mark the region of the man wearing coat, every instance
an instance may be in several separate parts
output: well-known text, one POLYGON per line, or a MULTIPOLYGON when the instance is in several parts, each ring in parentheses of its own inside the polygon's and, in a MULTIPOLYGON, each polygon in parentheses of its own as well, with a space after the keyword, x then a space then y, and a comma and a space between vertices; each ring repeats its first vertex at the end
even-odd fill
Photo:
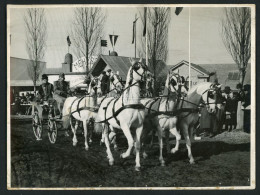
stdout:
POLYGON ((60 117, 61 117, 63 105, 66 99, 70 94, 70 92, 69 83, 65 81, 65 77, 64 73, 60 73, 59 76, 59 80, 55 81, 54 84, 54 94, 53 98, 56 100, 58 109, 60 113, 60 117))

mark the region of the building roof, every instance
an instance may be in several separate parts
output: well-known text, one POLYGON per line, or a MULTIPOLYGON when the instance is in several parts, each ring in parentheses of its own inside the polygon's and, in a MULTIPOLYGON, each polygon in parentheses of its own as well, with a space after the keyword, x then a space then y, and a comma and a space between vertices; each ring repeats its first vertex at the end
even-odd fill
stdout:
MULTIPOLYGON (((210 72, 202 67, 196 64, 192 63, 190 63, 191 64, 191 68, 195 69, 203 75, 209 75, 210 72)), ((187 65, 188 67, 189 63, 189 62, 188 62, 184 60, 182 60, 182 61, 175 65, 170 65, 170 69, 173 70, 183 65, 187 65)))
MULTIPOLYGON (((209 71, 210 72, 216 72, 218 80, 218 82, 224 86, 229 86, 232 88, 230 89, 235 89, 237 84, 239 83, 239 73, 238 68, 236 64, 201 64, 198 66, 200 66, 209 71)), ((251 64, 249 63, 246 70, 246 76, 245 74, 244 84, 250 84, 251 82, 251 64)))
MULTIPOLYGON (((201 78, 204 77, 209 77, 211 72, 216 72, 218 80, 218 81, 223 87, 228 86, 232 87, 230 88, 232 89, 236 89, 236 85, 239 83, 239 73, 238 68, 236 64, 197 64, 191 63, 191 67, 195 69, 202 74, 197 76, 201 78)), ((244 84, 250 84, 251 82, 251 64, 248 64, 245 77, 244 84)), ((168 66, 170 70, 175 69, 183 65, 188 65, 190 64, 186 61, 184 60, 175 65, 168 66)))
MULTIPOLYGON (((11 57, 10 60, 10 74, 11 86, 33 86, 33 83, 28 73, 28 68, 27 68, 32 62, 31 60, 19 58, 13 57, 11 57)), ((42 72, 45 72, 46 68, 46 62, 44 62, 40 61, 40 65, 42 69, 42 72)), ((37 84, 39 84, 38 81, 37 84)))
MULTIPOLYGON (((114 72, 119 71, 119 75, 121 76, 123 80, 126 80, 127 74, 129 69, 131 65, 130 60, 129 62, 129 57, 118 56, 100 55, 96 61, 93 65, 90 71, 90 72, 93 76, 97 76, 101 74, 101 72, 106 68, 107 64, 114 72)), ((160 62, 162 67, 158 75, 165 74, 163 73, 168 71, 168 69, 166 65, 163 61, 159 60, 158 61, 159 64, 160 62)), ((136 60, 140 60, 140 58, 132 58, 136 60)), ((145 63, 145 59, 142 59, 143 63, 145 63)))

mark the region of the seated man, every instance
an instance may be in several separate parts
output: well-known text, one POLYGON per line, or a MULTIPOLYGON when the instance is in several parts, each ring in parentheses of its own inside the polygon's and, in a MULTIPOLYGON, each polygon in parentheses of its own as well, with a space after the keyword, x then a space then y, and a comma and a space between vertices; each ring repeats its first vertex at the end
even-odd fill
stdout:
POLYGON ((48 76, 45 74, 43 74, 42 77, 42 83, 39 87, 38 93, 38 97, 37 100, 41 102, 43 101, 47 101, 52 99, 53 98, 53 94, 54 88, 52 84, 48 82, 48 76))
MULTIPOLYGON (((39 104, 41 104, 45 101, 53 101, 53 94, 54 88, 52 84, 48 82, 48 76, 45 74, 43 74, 42 77, 42 84, 39 86, 38 91, 38 95, 36 97, 36 101, 31 102, 32 105, 37 109, 40 120, 42 119, 43 109, 43 107, 39 104)), ((37 140, 41 140, 41 138, 37 138, 37 140)), ((34 114, 33 112, 32 114, 34 114)))
POLYGON ((58 117, 61 118, 62 111, 63 105, 66 99, 70 94, 71 92, 70 93, 69 83, 65 81, 65 77, 64 73, 60 73, 59 76, 59 80, 55 81, 54 84, 54 99, 56 100, 58 109, 60 114, 58 117))

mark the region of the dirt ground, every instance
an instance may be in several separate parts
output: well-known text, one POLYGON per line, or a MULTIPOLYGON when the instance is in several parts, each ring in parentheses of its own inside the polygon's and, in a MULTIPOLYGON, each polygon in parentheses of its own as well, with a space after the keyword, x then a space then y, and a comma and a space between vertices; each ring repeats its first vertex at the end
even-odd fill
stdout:
POLYGON ((119 138, 119 151, 112 151, 115 159, 115 166, 109 166, 106 157, 106 151, 105 146, 99 146, 100 135, 94 136, 92 145, 90 147, 89 151, 85 151, 83 137, 79 130, 78 139, 78 146, 72 147, 72 136, 68 137, 64 137, 64 131, 60 130, 56 144, 50 144, 47 135, 47 131, 43 132, 43 141, 35 141, 30 122, 12 122, 11 127, 11 186, 14 187, 199 187, 206 186, 210 187, 221 186, 246 186, 250 185, 250 135, 239 131, 230 132, 225 132, 213 138, 206 138, 199 141, 195 141, 192 146, 192 151, 196 164, 190 165, 188 160, 186 147, 182 139, 180 149, 176 154, 168 154, 164 151, 166 163, 165 167, 160 166, 158 158, 159 157, 158 144, 154 143, 153 147, 148 152, 149 157, 141 160, 142 169, 141 172, 134 172, 135 160, 134 155, 127 159, 123 160, 119 158, 121 153, 125 151, 127 146, 125 138, 119 138))

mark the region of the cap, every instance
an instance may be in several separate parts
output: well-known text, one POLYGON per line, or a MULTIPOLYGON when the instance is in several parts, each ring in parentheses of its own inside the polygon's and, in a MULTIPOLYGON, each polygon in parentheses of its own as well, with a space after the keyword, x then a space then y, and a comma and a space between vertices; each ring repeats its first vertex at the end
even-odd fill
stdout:
POLYGON ((42 80, 47 79, 48 79, 48 76, 45 74, 42 75, 42 80))
POLYGON ((64 73, 60 73, 59 76, 60 77, 64 78, 65 76, 65 74, 64 73))
POLYGON ((111 69, 108 69, 107 72, 111 72, 111 69))

